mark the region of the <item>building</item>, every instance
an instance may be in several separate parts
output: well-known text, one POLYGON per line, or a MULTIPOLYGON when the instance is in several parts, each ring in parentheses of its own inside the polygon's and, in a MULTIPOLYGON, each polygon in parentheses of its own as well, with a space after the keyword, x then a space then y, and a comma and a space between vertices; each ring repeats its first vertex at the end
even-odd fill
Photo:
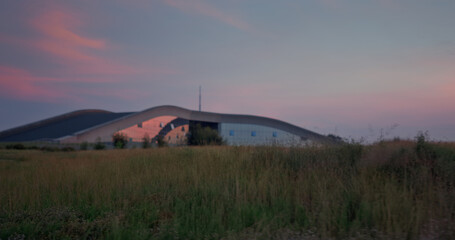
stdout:
POLYGON ((155 140, 158 136, 163 137, 165 141, 172 145, 181 145, 186 144, 186 136, 191 133, 191 129, 198 124, 204 127, 209 127, 216 130, 228 145, 296 145, 321 144, 332 141, 324 136, 291 124, 271 118, 249 115, 228 114, 194 111, 174 106, 158 106, 139 112, 114 113, 102 110, 83 110, 72 112, 0 132, 0 142, 53 142, 63 144, 79 143, 86 142, 90 143, 99 141, 107 143, 111 143, 113 134, 119 132, 125 134, 132 144, 142 142, 145 135, 155 140))

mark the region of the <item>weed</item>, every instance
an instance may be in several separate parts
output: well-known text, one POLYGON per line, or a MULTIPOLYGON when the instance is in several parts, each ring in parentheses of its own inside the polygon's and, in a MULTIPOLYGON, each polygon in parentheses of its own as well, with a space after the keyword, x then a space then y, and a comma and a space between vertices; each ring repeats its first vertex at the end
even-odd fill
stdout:
POLYGON ((352 143, 333 146, 315 146, 303 148, 261 147, 231 147, 223 146, 141 149, 122 151, 98 151, 54 152, 1 150, 1 159, 25 159, 20 161, 0 161, 0 239, 19 237, 29 239, 49 238, 54 239, 69 238, 202 239, 275 238, 343 239, 348 238, 371 238, 382 239, 399 238, 416 239, 424 237, 449 239, 455 237, 455 145, 423 141, 384 141, 378 144, 363 146, 352 143), (431 156, 433 164, 427 163, 431 156))

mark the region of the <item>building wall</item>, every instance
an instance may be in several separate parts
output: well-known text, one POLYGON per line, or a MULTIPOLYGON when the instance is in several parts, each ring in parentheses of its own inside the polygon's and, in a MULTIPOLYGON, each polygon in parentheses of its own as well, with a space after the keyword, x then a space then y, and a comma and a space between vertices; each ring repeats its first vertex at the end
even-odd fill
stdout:
POLYGON ((145 135, 148 135, 150 139, 157 139, 158 134, 162 135, 164 140, 169 144, 176 145, 181 145, 186 144, 186 135, 189 131, 189 127, 188 120, 182 119, 178 119, 181 121, 175 122, 178 118, 174 116, 162 116, 154 118, 148 120, 118 131, 118 132, 123 134, 127 136, 129 142, 142 142, 145 135))
POLYGON ((146 121, 141 122, 127 128, 121 130, 117 132, 119 132, 126 135, 128 137, 129 141, 136 142, 142 142, 143 137, 147 134, 150 138, 154 138, 163 128, 165 126, 172 121, 178 117, 172 116, 161 116, 159 117, 153 118, 146 121))
POLYGON ((280 145, 287 146, 300 145, 304 145, 311 144, 311 141, 307 139, 303 139, 299 136, 277 129, 270 127, 252 124, 223 123, 219 123, 219 130, 218 128, 220 134, 227 143, 229 145, 280 145))
POLYGON ((171 131, 167 132, 165 136, 164 135, 164 139, 168 144, 173 145, 186 145, 187 143, 187 139, 186 135, 188 134, 189 125, 187 124, 173 128, 171 131))
MULTIPOLYGON (((282 121, 264 117, 248 115, 226 114, 194 111, 174 106, 159 106, 152 108, 140 112, 134 113, 90 128, 56 139, 62 143, 96 142, 99 139, 104 142, 111 141, 113 133, 130 128, 127 131, 131 137, 137 139, 145 134, 137 125, 155 118, 165 116, 172 116, 190 121, 196 121, 216 123, 230 123, 244 125, 257 125, 272 128, 281 129, 276 132, 292 133, 297 136, 301 136, 316 143, 329 143, 332 141, 324 136, 282 121)), ((300 144, 302 141, 295 138, 292 140, 279 141, 280 144, 292 145, 294 141, 300 144)), ((257 138, 252 140, 256 144, 268 144, 270 140, 260 140, 257 134, 257 138)), ((234 137, 231 142, 240 144, 243 141, 234 137)), ((229 143, 229 138, 228 134, 224 133, 225 138, 229 143)), ((275 138, 280 138, 278 133, 278 137, 272 138, 273 143, 275 138)), ((218 129, 223 129, 219 125, 218 129)), ((154 134, 148 134, 151 136, 154 134)), ((249 144, 247 141, 245 144, 249 144)))

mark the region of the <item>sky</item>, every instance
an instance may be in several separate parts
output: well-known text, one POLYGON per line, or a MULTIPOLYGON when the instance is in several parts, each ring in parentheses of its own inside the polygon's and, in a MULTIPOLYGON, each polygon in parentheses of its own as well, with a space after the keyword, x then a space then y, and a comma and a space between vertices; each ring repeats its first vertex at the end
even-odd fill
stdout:
POLYGON ((398 137, 412 139, 421 131, 427 131, 430 138, 440 141, 455 141, 455 1, 451 0, 165 0, 64 0, 54 1, 2 0, 0 6, 0 131, 53 116, 80 109, 103 109, 116 112, 139 111, 159 105, 174 105, 192 109, 198 109, 198 88, 202 86, 202 111, 258 115, 276 118, 322 134, 334 134, 345 138, 368 141, 398 137))

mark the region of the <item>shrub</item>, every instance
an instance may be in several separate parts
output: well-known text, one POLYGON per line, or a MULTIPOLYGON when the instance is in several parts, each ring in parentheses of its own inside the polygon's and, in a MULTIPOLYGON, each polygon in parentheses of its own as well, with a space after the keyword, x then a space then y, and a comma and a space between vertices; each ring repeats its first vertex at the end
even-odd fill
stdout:
POLYGON ((23 145, 24 144, 19 143, 15 143, 17 144, 10 144, 6 145, 6 149, 10 149, 23 150, 27 148, 23 145))
POLYGON ((156 138, 156 140, 158 147, 163 147, 167 146, 167 142, 164 140, 164 136, 160 135, 159 134, 156 138))
POLYGON ((80 148, 78 149, 83 150, 88 150, 88 142, 85 141, 80 144, 80 148))
POLYGON ((196 125, 192 127, 188 136, 187 141, 188 145, 221 145, 223 144, 223 140, 221 136, 219 135, 218 131, 213 129, 209 127, 205 127, 203 128, 200 124, 196 124, 196 125))
POLYGON ((115 132, 113 136, 113 143, 114 147, 118 149, 122 149, 125 148, 128 142, 128 138, 127 135, 120 132, 115 132))
POLYGON ((42 151, 53 152, 59 151, 60 149, 56 147, 47 146, 43 146, 39 149, 42 151))
POLYGON ((72 147, 68 146, 66 147, 61 148, 61 151, 67 152, 71 152, 76 150, 72 147))
POLYGON ((341 142, 339 143, 344 142, 346 141, 341 137, 333 134, 332 134, 328 134, 327 137, 333 141, 336 142, 341 142))
POLYGON ((146 133, 145 133, 142 139, 142 148, 149 148, 150 146, 150 138, 148 134, 146 133))
POLYGON ((428 133, 419 132, 417 136, 416 137, 416 148, 415 148, 417 156, 422 160, 431 160, 436 158, 435 153, 432 146, 427 140, 429 137, 428 138, 428 133))
POLYGON ((107 147, 103 144, 105 143, 102 143, 100 138, 98 137, 94 146, 94 149, 97 150, 102 150, 106 148, 107 147))

